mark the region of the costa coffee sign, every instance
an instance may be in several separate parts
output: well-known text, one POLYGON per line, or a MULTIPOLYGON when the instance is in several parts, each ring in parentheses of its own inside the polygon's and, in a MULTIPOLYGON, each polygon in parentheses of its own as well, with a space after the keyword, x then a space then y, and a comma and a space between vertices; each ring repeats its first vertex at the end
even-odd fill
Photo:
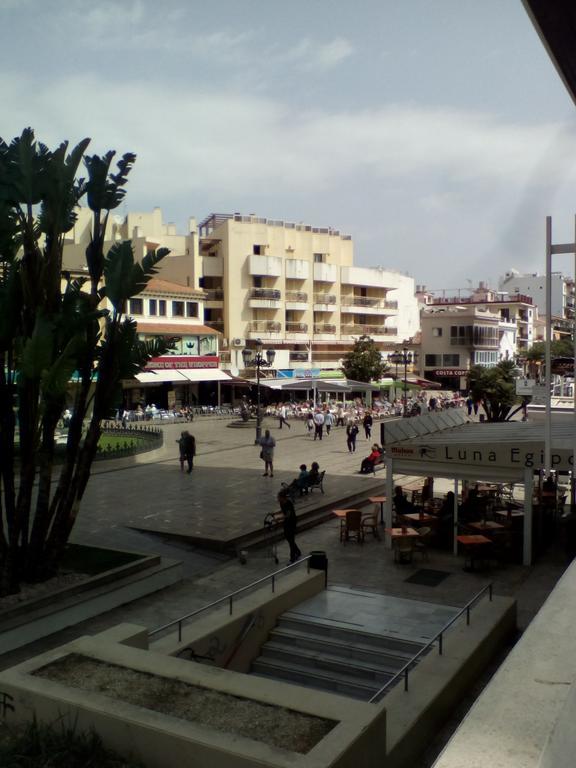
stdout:
POLYGON ((458 377, 467 376, 469 372, 467 369, 438 369, 433 372, 435 376, 440 377, 458 377))
POLYGON ((219 358, 216 356, 166 356, 152 359, 146 364, 146 370, 152 370, 193 369, 217 369, 219 366, 219 358))

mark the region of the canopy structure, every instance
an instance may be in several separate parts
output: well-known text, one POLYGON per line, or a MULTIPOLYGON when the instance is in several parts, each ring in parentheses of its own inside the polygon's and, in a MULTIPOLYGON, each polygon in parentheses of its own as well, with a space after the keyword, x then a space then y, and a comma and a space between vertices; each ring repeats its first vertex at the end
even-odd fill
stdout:
POLYGON ((216 368, 187 368, 185 369, 166 369, 145 371, 136 375, 136 380, 142 384, 181 383, 212 381, 219 381, 232 382, 233 380, 229 374, 216 368))
MULTIPOLYGON (((387 472, 387 490, 386 515, 387 525, 391 527, 394 474, 402 474, 449 478, 454 480, 455 500, 458 496, 459 481, 484 481, 504 483, 522 483, 524 487, 524 510, 523 561, 526 566, 532 562, 532 500, 534 476, 544 470, 544 429, 542 424, 517 422, 489 423, 482 424, 467 422, 466 415, 462 409, 451 409, 441 412, 392 422, 384 426, 387 472)), ((573 423, 567 422, 553 424, 552 453, 552 468, 556 471, 569 473, 573 466, 573 423)), ((457 521, 457 501, 455 501, 455 521, 454 544, 456 549, 457 521)))

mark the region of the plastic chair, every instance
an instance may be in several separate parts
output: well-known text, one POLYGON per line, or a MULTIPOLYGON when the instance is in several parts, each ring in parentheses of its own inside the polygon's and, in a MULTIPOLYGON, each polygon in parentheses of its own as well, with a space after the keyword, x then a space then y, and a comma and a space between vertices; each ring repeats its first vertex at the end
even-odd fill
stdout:
POLYGON ((363 543, 363 532, 361 510, 349 510, 346 515, 346 518, 341 520, 340 537, 340 541, 343 542, 354 540, 361 544, 363 543))
POLYGON ((401 537, 397 537, 393 539, 394 559, 394 563, 407 564, 412 563, 414 548, 413 537, 401 537))
POLYGON ((361 521, 362 535, 364 539, 367 531, 371 532, 375 538, 379 541, 381 540, 380 534, 378 530, 378 515, 379 509, 378 505, 376 505, 373 512, 364 516, 361 521))

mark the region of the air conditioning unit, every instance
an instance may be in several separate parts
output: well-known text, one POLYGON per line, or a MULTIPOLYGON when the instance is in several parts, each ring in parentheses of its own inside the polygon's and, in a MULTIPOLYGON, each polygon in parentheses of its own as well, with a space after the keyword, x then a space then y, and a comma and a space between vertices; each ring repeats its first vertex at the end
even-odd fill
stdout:
POLYGON ((245 345, 245 339, 239 338, 233 338, 231 344, 232 342, 232 346, 237 348, 244 347, 245 345))

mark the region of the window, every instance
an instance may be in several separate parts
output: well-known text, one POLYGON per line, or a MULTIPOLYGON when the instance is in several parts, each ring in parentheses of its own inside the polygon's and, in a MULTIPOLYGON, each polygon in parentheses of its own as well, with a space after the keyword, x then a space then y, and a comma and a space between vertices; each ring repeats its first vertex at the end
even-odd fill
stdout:
POLYGON ((172 317, 184 317, 184 301, 172 301, 172 317))
POLYGON ((159 300, 158 305, 159 305, 159 309, 158 314, 161 316, 166 316, 166 301, 164 300, 159 300))
POLYGON ((425 367, 434 367, 442 365, 442 356, 438 354, 425 354, 425 367))
POLYGON ((139 298, 134 299, 130 299, 129 304, 130 314, 135 315, 143 315, 143 300, 139 298))
POLYGON ((442 356, 443 360, 442 365, 446 367, 459 367, 460 363, 460 354, 445 354, 442 356))
POLYGON ((157 300, 153 299, 149 299, 149 315, 154 316, 158 315, 157 314, 157 300))
POLYGON ((262 286, 262 277, 260 276, 254 276, 253 279, 253 287, 257 288, 261 288, 262 286))
POLYGON ((188 301, 186 304, 186 316, 193 318, 198 318, 198 302, 192 302, 188 301))
POLYGON ((314 258, 314 262, 317 263, 324 263, 326 260, 326 255, 321 253, 315 253, 313 254, 314 258))
POLYGON ((262 255, 264 252, 264 247, 258 244, 254 244, 253 247, 253 254, 256 255, 262 255))
POLYGON ((443 328, 441 327, 434 327, 436 328, 432 328, 432 336, 435 337, 442 337, 443 335, 443 328))

